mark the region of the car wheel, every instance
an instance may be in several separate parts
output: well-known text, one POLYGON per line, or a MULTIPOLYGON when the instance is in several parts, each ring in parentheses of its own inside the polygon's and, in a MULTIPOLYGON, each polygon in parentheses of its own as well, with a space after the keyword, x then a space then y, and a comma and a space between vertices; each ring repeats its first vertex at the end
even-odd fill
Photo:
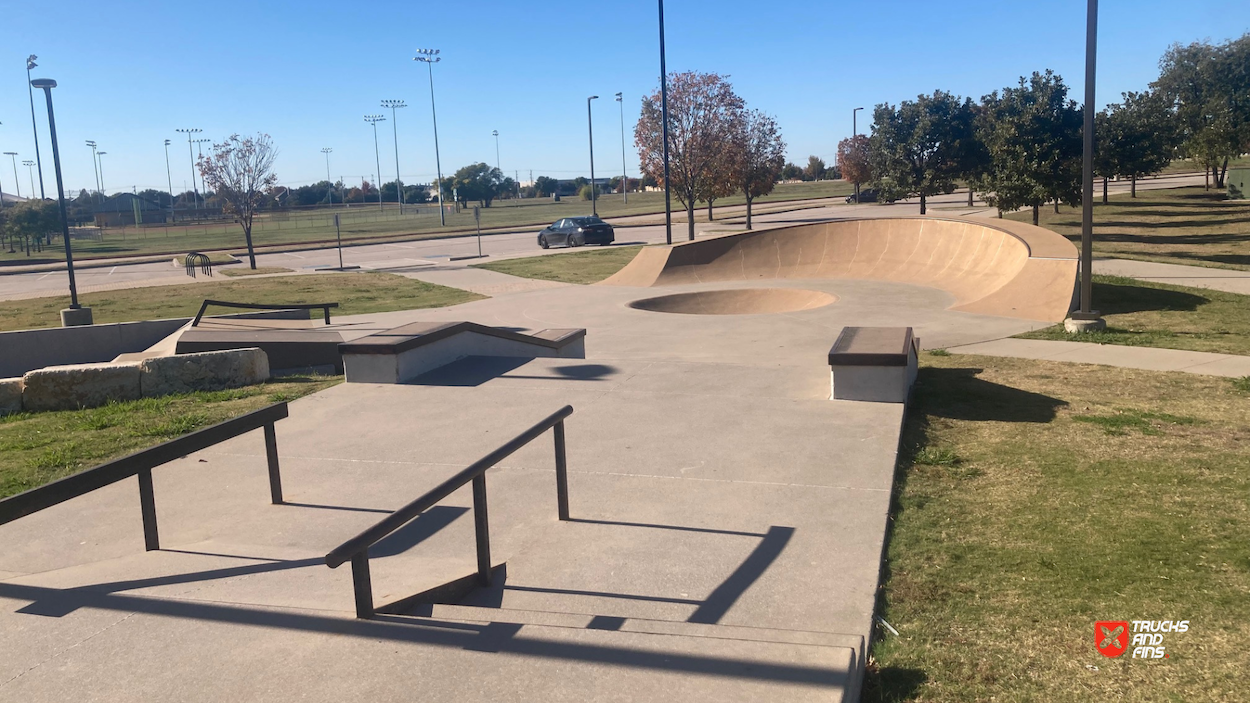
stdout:
POLYGON ((545 236, 539 235, 538 240, 539 246, 543 249, 548 249, 550 245, 549 244, 545 236))
POLYGON ((568 247, 578 247, 584 245, 584 240, 580 240, 575 236, 570 236, 568 247))

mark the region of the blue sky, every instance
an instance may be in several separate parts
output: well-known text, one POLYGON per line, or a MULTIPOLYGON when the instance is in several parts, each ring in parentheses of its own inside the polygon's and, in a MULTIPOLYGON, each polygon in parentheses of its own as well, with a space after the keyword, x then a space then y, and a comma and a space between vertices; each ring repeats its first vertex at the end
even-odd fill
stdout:
MULTIPOLYGON (((499 131, 501 163, 508 175, 571 177, 588 173, 585 97, 594 94, 596 174, 620 172, 621 116, 612 94, 623 91, 626 131, 632 131, 642 95, 659 86, 656 2, 293 3, 220 1, 212 4, 62 1, 55 3, 9 3, 0 24, 0 151, 17 151, 22 194, 29 195, 29 180, 21 159, 34 159, 23 59, 32 52, 40 57, 34 75, 58 80, 54 95, 67 189, 95 187, 88 138, 101 145, 106 191, 166 187, 164 138, 175 140, 170 153, 175 191, 191 178, 186 141, 174 128, 197 127, 218 141, 232 133, 269 132, 281 150, 277 168, 280 182, 294 186, 326 177, 322 147, 332 147, 331 174, 352 182, 377 171, 367 112, 388 114, 378 133, 385 181, 396 173, 390 114, 378 106, 382 98, 406 99, 398 123, 401 173, 408 182, 429 181, 435 170, 426 66, 412 61, 416 47, 439 47, 443 61, 434 67, 443 174, 473 161, 495 162, 494 129, 499 131)), ((1035 70, 1055 69, 1080 99, 1083 92, 1084 0, 854 3, 789 0, 766 2, 669 0, 666 6, 668 69, 726 73, 747 104, 777 116, 793 162, 815 153, 831 162, 838 141, 851 133, 851 109, 861 105, 859 130, 867 131, 872 106, 942 89, 977 98, 1035 70)), ((1104 0, 1101 6, 1098 99, 1100 106, 1155 79, 1158 59, 1172 42, 1223 41, 1250 31, 1250 1, 1104 0)), ((55 192, 44 107, 36 102, 47 189, 55 192)), ((13 192, 12 165, 0 161, 0 186, 13 192)), ((628 142, 630 174, 637 174, 637 158, 628 142)))

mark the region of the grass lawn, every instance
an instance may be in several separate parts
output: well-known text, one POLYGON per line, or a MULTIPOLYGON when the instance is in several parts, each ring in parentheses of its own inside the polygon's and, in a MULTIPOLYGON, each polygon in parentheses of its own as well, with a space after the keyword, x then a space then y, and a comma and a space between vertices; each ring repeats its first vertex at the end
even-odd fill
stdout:
POLYGON ((516 276, 578 284, 591 284, 608 278, 629 263, 643 247, 640 246, 624 246, 520 258, 508 259, 500 261, 473 265, 477 267, 516 276))
MULTIPOLYGON (((392 236, 413 239, 440 237, 453 232, 469 233, 476 229, 472 207, 446 215, 446 226, 441 225, 437 205, 407 206, 402 216, 394 203, 388 203, 386 208, 365 205, 262 214, 255 220, 253 232, 256 247, 311 242, 334 242, 336 234, 333 216, 339 214, 343 241, 392 236)), ((100 240, 74 240, 74 257, 81 259, 166 253, 172 256, 194 251, 228 250, 237 255, 245 249, 241 228, 235 223, 225 222, 194 225, 160 226, 106 230, 100 240)), ((571 196, 556 203, 550 199, 499 200, 481 211, 481 225, 484 230, 533 226, 537 229, 560 218, 590 214, 590 203, 571 196)), ((853 191, 853 186, 840 180, 778 185, 772 194, 757 199, 755 213, 763 213, 772 205, 789 201, 844 196, 853 191)), ((631 193, 627 205, 620 196, 607 195, 598 199, 598 213, 605 218, 663 214, 664 198, 663 192, 631 193)), ((59 241, 30 259, 22 253, 7 254, 7 248, 0 251, 0 266, 65 260, 59 241)), ((744 204, 741 195, 715 201, 718 219, 722 207, 744 204)), ((674 216, 684 222, 684 212, 674 200, 674 216)), ((696 210, 696 220, 706 220, 706 206, 696 210)))
POLYGON ((219 269, 218 272, 228 277, 243 277, 256 275, 260 275, 284 273, 292 273, 294 270, 283 267, 260 267, 253 269, 244 266, 240 267, 236 267, 219 269))
MULTIPOLYGON (((1163 174, 1196 172, 1200 173, 1203 171, 1203 167, 1194 161, 1186 159, 1180 159, 1170 163, 1162 172, 1163 174)), ((1228 166, 1229 169, 1250 167, 1250 157, 1243 156, 1235 159, 1230 159, 1228 166)))
MULTIPOLYGON (((279 304, 338 302, 341 306, 332 314, 343 315, 449 306, 480 299, 486 296, 458 289, 436 285, 397 275, 377 272, 349 272, 220 281, 83 293, 79 298, 82 305, 92 308, 95 323, 103 323, 194 316, 204 299, 279 304)), ((59 326, 59 311, 69 305, 68 295, 8 301, 0 308, 0 330, 28 329, 59 326)))
MULTIPOLYGON (((1098 197, 1094 212, 1094 255, 1172 263, 1241 269, 1250 269, 1250 201, 1225 201, 1223 191, 1205 191, 1200 187, 1183 188, 1140 191, 1135 199, 1126 194, 1113 195, 1105 206, 1098 197)), ((1060 214, 1055 214, 1052 207, 1046 206, 1040 210, 1040 224, 1079 243, 1081 212, 1079 208, 1060 207, 1060 214)), ((1031 210, 1005 215, 1011 219, 1031 223, 1031 210)))
POLYGON ((1157 347, 1219 353, 1250 355, 1250 296, 1208 289, 1186 287, 1111 276, 1094 276, 1093 300, 1107 322, 1107 331, 1069 335, 1062 324, 1018 335, 1020 338, 1056 340, 1157 347))
POLYGON ((21 414, 0 417, 0 498, 18 493, 95 465, 276 402, 289 401, 334 385, 343 379, 338 376, 288 376, 265 383, 231 390, 195 393, 114 403, 94 409, 21 414))
POLYGON ((904 435, 879 612, 900 634, 883 634, 873 647, 865 701, 1075 701, 1098 700, 1243 701, 1250 684, 1250 474, 1250 387, 1220 378, 1038 361, 954 355, 925 355, 904 435), (1105 658, 1094 648, 1095 620, 1190 620, 1189 633, 1164 636, 1167 659, 1105 658))

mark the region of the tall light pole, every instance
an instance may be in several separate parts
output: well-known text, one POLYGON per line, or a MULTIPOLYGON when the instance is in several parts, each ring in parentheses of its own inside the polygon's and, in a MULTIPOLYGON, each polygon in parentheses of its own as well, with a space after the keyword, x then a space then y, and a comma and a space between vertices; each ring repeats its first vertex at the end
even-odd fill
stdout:
POLYGON ((437 123, 434 94, 434 85, 432 75, 432 65, 442 60, 439 56, 440 50, 436 49, 417 49, 418 56, 414 57, 414 61, 424 62, 429 70, 429 76, 434 137, 436 157, 436 168, 437 178, 436 189, 438 197, 441 225, 445 226, 445 211, 443 205, 441 165, 439 154, 437 123))
POLYGON ((96 157, 97 143, 92 140, 88 140, 84 143, 92 149, 93 170, 93 174, 95 177, 97 188, 97 194, 100 194, 100 182, 97 159, 96 157))
POLYGON ((32 198, 35 191, 34 182, 34 173, 33 168, 37 162, 29 160, 25 160, 21 163, 28 168, 28 172, 30 179, 30 184, 31 186, 32 198))
POLYGON ((194 207, 198 211, 199 207, 199 199, 198 188, 196 184, 195 163, 195 159, 192 136, 203 131, 197 128, 177 128, 176 132, 187 134, 189 155, 191 163, 191 167, 194 207))
MULTIPOLYGON (((14 178, 16 194, 19 199, 21 197, 20 190, 20 181, 18 176, 16 160, 17 152, 4 152, 4 154, 10 156, 13 164, 14 178)), ((32 198, 33 196, 33 190, 32 192, 32 198)))
POLYGON ((622 182, 623 202, 627 204, 628 200, 628 187, 627 166, 625 144, 624 119, 623 116, 623 99, 621 91, 615 94, 615 100, 620 105, 621 123, 622 166, 622 182))
MULTIPOLYGON (((30 100, 32 123, 36 155, 36 162, 39 172, 40 194, 41 199, 46 199, 43 182, 41 161, 37 133, 37 127, 32 85, 30 82, 30 71, 37 66, 36 62, 37 56, 33 54, 27 58, 26 67, 28 82, 28 93, 30 100)), ((32 187, 32 197, 34 192, 32 187)))
POLYGON ((327 193, 330 206, 333 204, 332 196, 333 188, 333 182, 330 173, 330 153, 332 153, 333 149, 329 147, 325 147, 320 150, 325 156, 327 171, 328 193, 327 193))
MULTIPOLYGON (((378 168, 377 172, 379 182, 381 177, 380 162, 380 154, 378 147, 376 124, 381 121, 385 121, 384 115, 365 115, 363 120, 372 125, 375 144, 375 158, 378 168)), ((380 185, 374 184, 378 186, 379 197, 379 209, 384 208, 383 204, 380 185)))
POLYGON ((499 134, 497 130, 492 130, 492 133, 491 133, 495 140, 497 163, 496 167, 502 173, 500 157, 499 142, 499 134))
POLYGON ((1106 325, 1099 312, 1092 309, 1092 264, 1093 168, 1095 141, 1096 57, 1098 1, 1087 0, 1087 19, 1083 147, 1082 213, 1079 310, 1071 313, 1065 323, 1065 329, 1069 332, 1087 332, 1105 329, 1106 325))
POLYGON ((397 120, 396 109, 407 107, 404 100, 381 100, 381 106, 385 108, 389 107, 392 111, 392 121, 395 153, 396 169, 397 201, 399 205, 401 216, 403 213, 404 197, 402 183, 400 175, 399 157, 397 137, 397 120))
POLYGON ((108 153, 100 150, 96 155, 98 163, 101 194, 101 202, 103 203, 107 198, 104 192, 104 185, 102 163, 102 157, 108 153))
MULTIPOLYGON (((857 112, 864 109, 863 107, 858 107, 853 109, 853 126, 852 145, 855 145, 857 134, 857 112)), ((857 205, 860 203, 860 185, 858 182, 854 184, 855 190, 855 201, 857 205)))
POLYGON ((63 186, 51 91, 57 84, 53 79, 35 79, 30 82, 31 86, 44 90, 47 104, 49 127, 52 146, 57 185, 59 209, 62 227, 71 301, 69 309, 61 311, 62 326, 72 326, 92 323, 90 308, 82 308, 78 302, 73 263, 72 245, 68 227, 68 219, 63 186))
MULTIPOLYGON (((665 211, 666 243, 672 245, 672 229, 668 129, 667 90, 667 80, 665 50, 664 7, 663 0, 658 0, 659 10, 659 38, 661 85, 661 108, 663 152, 663 166, 665 201, 665 211)), ((693 239, 693 230, 690 238, 693 239)))
POLYGON ((598 95, 587 97, 588 128, 590 155, 590 184, 592 199, 592 215, 597 215, 596 194, 596 189, 594 169, 593 144, 593 124, 591 114, 591 100, 598 99, 598 95))
POLYGON ((169 147, 171 143, 171 140, 165 138, 164 142, 166 166, 167 166, 167 182, 169 190, 170 200, 170 222, 172 225, 174 218, 174 195, 172 189, 172 181, 169 158, 169 147))

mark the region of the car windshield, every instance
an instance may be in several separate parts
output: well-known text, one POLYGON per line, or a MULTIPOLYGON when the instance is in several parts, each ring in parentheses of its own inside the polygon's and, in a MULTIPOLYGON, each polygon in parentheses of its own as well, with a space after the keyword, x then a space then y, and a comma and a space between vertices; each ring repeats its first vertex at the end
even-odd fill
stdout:
POLYGON ((578 226, 583 226, 599 224, 603 224, 603 222, 600 218, 591 216, 592 217, 585 217, 571 218, 572 223, 578 226))

